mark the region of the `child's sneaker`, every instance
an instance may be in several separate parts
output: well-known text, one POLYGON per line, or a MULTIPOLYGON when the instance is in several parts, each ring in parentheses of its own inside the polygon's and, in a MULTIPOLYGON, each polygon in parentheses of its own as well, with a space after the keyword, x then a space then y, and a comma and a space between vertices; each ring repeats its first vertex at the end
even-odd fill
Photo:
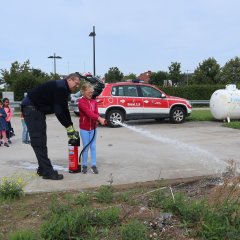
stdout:
POLYGON ((82 173, 85 174, 87 173, 87 166, 83 166, 82 169, 82 173))
POLYGON ((91 168, 91 172, 94 174, 98 174, 98 170, 96 166, 92 166, 91 168))

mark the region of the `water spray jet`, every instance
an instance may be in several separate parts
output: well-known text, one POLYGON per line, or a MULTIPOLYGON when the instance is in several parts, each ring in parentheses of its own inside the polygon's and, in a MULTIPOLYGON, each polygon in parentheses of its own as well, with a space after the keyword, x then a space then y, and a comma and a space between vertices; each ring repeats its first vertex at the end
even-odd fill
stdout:
MULTIPOLYGON (((195 146, 180 142, 179 140, 167 138, 160 135, 155 135, 152 133, 148 131, 134 126, 130 126, 125 123, 119 122, 121 121, 114 120, 115 123, 130 130, 145 136, 151 139, 167 144, 172 144, 170 145, 177 149, 182 149, 185 151, 187 150, 190 154, 200 159, 201 163, 204 167, 204 168, 209 169, 209 161, 206 161, 203 157, 214 160, 218 167, 217 169, 214 169, 216 174, 221 176, 223 172, 227 169, 228 165, 228 164, 218 158, 212 154, 207 151, 196 146, 195 146)), ((215 164, 214 167, 216 168, 215 164)))

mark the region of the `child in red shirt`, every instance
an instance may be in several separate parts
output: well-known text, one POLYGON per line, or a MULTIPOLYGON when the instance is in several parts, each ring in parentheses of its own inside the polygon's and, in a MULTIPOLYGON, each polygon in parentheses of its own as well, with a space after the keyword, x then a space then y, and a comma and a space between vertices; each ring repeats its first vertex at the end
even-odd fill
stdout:
POLYGON ((93 86, 87 83, 86 83, 81 87, 82 99, 81 97, 78 103, 78 104, 80 116, 80 133, 83 144, 83 149, 86 145, 90 144, 89 145, 83 152, 82 159, 82 173, 85 174, 87 173, 87 167, 88 151, 90 146, 91 158, 91 169, 92 173, 97 174, 98 174, 98 170, 96 164, 96 150, 97 122, 100 122, 101 126, 106 124, 106 120, 103 118, 99 116, 98 110, 97 103, 95 99, 92 99, 93 91, 94 91, 93 86))

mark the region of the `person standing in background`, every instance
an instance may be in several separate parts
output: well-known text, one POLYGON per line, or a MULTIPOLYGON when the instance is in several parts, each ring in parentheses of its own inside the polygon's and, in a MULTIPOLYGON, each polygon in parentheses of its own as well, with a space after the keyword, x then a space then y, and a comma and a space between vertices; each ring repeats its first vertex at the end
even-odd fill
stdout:
POLYGON ((4 98, 3 101, 3 106, 5 111, 7 115, 6 117, 7 127, 8 127, 7 129, 6 136, 8 140, 8 144, 9 143, 11 144, 12 142, 10 138, 12 137, 11 132, 13 135, 13 129, 11 124, 11 120, 13 115, 13 112, 10 106, 9 105, 9 100, 8 98, 4 98))
POLYGON ((6 132, 8 128, 6 120, 6 117, 7 115, 3 107, 3 103, 0 99, 0 134, 2 138, 0 141, 0 147, 3 143, 4 146, 9 147, 8 142, 7 144, 6 132))
POLYGON ((29 133, 26 125, 25 120, 22 113, 21 112, 20 119, 21 117, 22 129, 22 143, 26 144, 30 144, 31 143, 29 137, 29 133))

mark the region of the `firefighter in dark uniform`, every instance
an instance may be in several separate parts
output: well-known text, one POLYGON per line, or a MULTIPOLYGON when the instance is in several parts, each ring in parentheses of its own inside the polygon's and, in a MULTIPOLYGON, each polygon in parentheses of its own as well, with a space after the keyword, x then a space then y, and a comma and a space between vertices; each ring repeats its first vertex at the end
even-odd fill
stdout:
POLYGON ((54 113, 61 124, 66 128, 67 134, 69 138, 78 138, 79 134, 78 131, 75 131, 71 118, 68 107, 68 100, 70 93, 78 88, 80 84, 80 80, 81 76, 77 73, 72 73, 65 79, 54 81, 49 81, 42 84, 28 92, 27 96, 23 100, 21 105, 23 114, 29 133, 31 141, 31 145, 34 151, 38 161, 38 165, 37 174, 44 179, 59 180, 63 179, 63 175, 54 170, 50 160, 48 157, 47 143, 46 126, 46 117, 45 115, 54 113))

